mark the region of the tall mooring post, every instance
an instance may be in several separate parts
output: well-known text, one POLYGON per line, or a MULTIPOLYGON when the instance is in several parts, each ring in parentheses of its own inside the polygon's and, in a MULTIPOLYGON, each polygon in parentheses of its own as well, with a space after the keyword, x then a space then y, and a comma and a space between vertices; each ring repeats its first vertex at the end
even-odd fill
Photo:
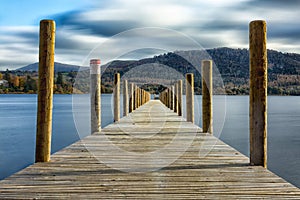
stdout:
POLYGON ((36 145, 35 162, 46 162, 50 161, 51 147, 52 120, 53 98, 53 91, 54 69, 54 64, 55 42, 55 22, 51 20, 42 20, 40 23, 40 30, 39 53, 39 69, 38 92, 38 100, 37 117, 36 140, 36 145))
POLYGON ((120 120, 120 75, 119 73, 115 73, 114 78, 114 122, 116 122, 120 120))
POLYGON ((101 130, 101 76, 100 63, 100 59, 94 59, 90 60, 90 94, 91 114, 91 133, 100 132, 101 130))
POLYGON ((250 97, 249 95, 250 103, 250 142, 250 164, 262 166, 266 168, 267 166, 267 46, 266 48, 267 38, 266 33, 267 31, 266 22, 261 20, 256 21, 252 21, 250 24, 250 41, 250 48, 249 46, 250 54, 250 97))
POLYGON ((178 83, 177 87, 178 87, 177 93, 179 94, 177 94, 178 108, 176 109, 178 109, 177 113, 178 111, 178 116, 182 116, 182 94, 183 92, 182 87, 183 83, 182 85, 182 80, 178 80, 177 84, 178 83))
POLYGON ((125 80, 123 82, 123 116, 127 116, 128 114, 129 107, 128 94, 128 82, 129 81, 125 80))
POLYGON ((212 74, 212 61, 210 60, 203 60, 202 63, 202 120, 203 132, 206 133, 213 133, 213 102, 212 104, 213 98, 212 100, 213 94, 212 74))
POLYGON ((194 123, 194 77, 192 73, 188 73, 187 75, 186 73, 186 116, 187 122, 191 122, 194 123))

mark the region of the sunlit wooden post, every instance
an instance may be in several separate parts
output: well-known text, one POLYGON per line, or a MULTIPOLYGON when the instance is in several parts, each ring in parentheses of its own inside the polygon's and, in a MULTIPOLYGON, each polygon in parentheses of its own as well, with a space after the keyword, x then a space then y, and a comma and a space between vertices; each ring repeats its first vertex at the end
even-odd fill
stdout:
POLYGON ((138 88, 136 84, 134 86, 134 109, 135 111, 138 107, 138 100, 137 102, 138 97, 137 99, 138 93, 138 88))
POLYGON ((188 73, 187 75, 186 73, 186 112, 187 122, 191 122, 194 123, 194 78, 192 73, 188 73))
POLYGON ((183 83, 182 85, 182 80, 178 80, 178 95, 177 93, 178 100, 177 98, 178 104, 178 116, 182 116, 182 96, 183 90, 182 92, 182 87, 183 83))
POLYGON ((146 93, 146 104, 149 100, 149 94, 151 93, 147 92, 146 93))
POLYGON ((141 89, 141 105, 145 104, 144 103, 144 91, 145 90, 141 89))
POLYGON ((40 30, 39 53, 39 69, 38 92, 38 100, 37 117, 36 140, 36 145, 35 162, 46 162, 50 161, 51 147, 52 120, 53 98, 53 91, 54 69, 54 64, 55 42, 55 22, 51 20, 42 20, 40 23, 40 30))
POLYGON ((140 89, 138 86, 137 91, 137 102, 138 104, 137 106, 139 109, 140 105, 140 89))
POLYGON ((130 83, 130 90, 129 105, 129 113, 131 113, 134 109, 134 84, 132 83, 130 83))
POLYGON ((114 121, 116 122, 120 120, 120 75, 119 73, 115 73, 114 78, 114 121))
POLYGON ((266 48, 267 38, 266 33, 267 31, 266 22, 261 20, 257 21, 252 21, 250 24, 250 49, 250 93, 249 97, 250 101, 250 140, 250 164, 262 166, 266 168, 267 166, 267 46, 266 48))
POLYGON ((212 104, 213 98, 212 100, 213 94, 212 75, 212 61, 210 60, 203 60, 202 63, 202 120, 203 132, 206 133, 213 133, 213 102, 212 104))
POLYGON ((123 116, 127 116, 128 114, 129 107, 128 104, 129 106, 128 97, 128 82, 129 81, 125 80, 123 82, 123 116))
POLYGON ((140 96, 139 94, 140 101, 140 105, 141 107, 143 103, 142 98, 143 91, 140 87, 140 96))
POLYGON ((93 59, 91 60, 90 61, 90 94, 91 114, 91 133, 100 132, 101 130, 101 80, 100 59, 93 59))

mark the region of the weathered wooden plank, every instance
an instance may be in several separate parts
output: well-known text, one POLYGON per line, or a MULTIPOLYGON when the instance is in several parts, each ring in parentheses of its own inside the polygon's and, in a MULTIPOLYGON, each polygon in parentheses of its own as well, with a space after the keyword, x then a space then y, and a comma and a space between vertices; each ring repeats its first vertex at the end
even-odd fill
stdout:
POLYGON ((104 128, 101 133, 94 134, 52 155, 51 162, 47 163, 37 163, 0 182, 0 199, 30 199, 34 198, 51 199, 151 199, 260 199, 264 198, 271 199, 300 199, 300 190, 261 166, 249 166, 249 159, 231 147, 209 134, 203 134, 201 129, 179 117, 164 106, 158 101, 150 101, 119 121, 104 128), (140 153, 147 153, 158 150, 170 144, 179 134, 181 143, 189 144, 186 142, 192 139, 188 149, 183 152, 176 146, 169 148, 167 152, 159 153, 159 159, 166 160, 171 156, 182 155, 169 165, 151 172, 143 171, 139 173, 128 173, 111 168, 100 160, 110 157, 110 164, 127 163, 136 163, 135 168, 144 170, 149 168, 149 162, 137 162, 134 158, 124 154, 107 154, 103 153, 107 148, 107 143, 100 140, 105 136, 116 146, 129 152, 140 153), (207 153, 201 156, 198 151, 207 153))

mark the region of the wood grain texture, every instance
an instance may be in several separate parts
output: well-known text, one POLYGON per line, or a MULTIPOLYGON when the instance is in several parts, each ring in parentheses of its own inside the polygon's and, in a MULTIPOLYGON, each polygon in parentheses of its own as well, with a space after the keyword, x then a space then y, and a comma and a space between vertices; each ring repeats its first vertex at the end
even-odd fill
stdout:
POLYGON ((91 134, 102 131, 101 130, 101 78, 100 59, 94 59, 90 60, 90 100, 91 106, 90 104, 91 112, 91 134))
POLYGON ((186 73, 186 111, 187 121, 190 122, 194 123, 194 75, 192 73, 188 73, 187 75, 186 73))
POLYGON ((47 162, 50 160, 51 146, 52 122, 53 95, 54 71, 54 65, 55 43, 55 31, 56 29, 54 20, 42 20, 40 23, 40 31, 39 54, 39 64, 38 95, 37 122, 36 135, 36 145, 35 162, 47 162))
POLYGON ((250 106, 249 110, 250 120, 249 124, 250 128, 250 161, 252 165, 259 165, 267 167, 267 78, 268 80, 267 71, 267 31, 266 22, 261 20, 259 20, 250 22, 249 44, 250 66, 250 75, 249 106, 250 106))
POLYGON ((202 124, 203 132, 211 133, 212 135, 213 131, 213 88, 212 69, 212 60, 203 60, 202 63, 202 124))
POLYGON ((101 133, 91 135, 52 155, 51 163, 37 163, 0 182, 0 199, 300 199, 300 190, 261 166, 249 166, 249 159, 231 147, 209 134, 202 133, 200 128, 180 117, 157 100, 152 100, 119 121, 104 128, 101 133), (180 153, 182 155, 169 165, 154 171, 146 171, 138 173, 128 173, 111 168, 98 159, 110 159, 112 163, 128 163, 135 162, 135 168, 145 169, 149 168, 149 163, 133 160, 125 154, 114 154, 107 151, 107 146, 102 139, 105 134, 114 145, 127 152, 140 153, 150 153, 165 147, 173 141, 176 136, 180 136, 180 141, 184 144, 192 137, 193 133, 197 133, 185 152, 179 152, 179 148, 170 148, 168 152, 161 153, 155 157, 163 162, 171 155, 180 153))

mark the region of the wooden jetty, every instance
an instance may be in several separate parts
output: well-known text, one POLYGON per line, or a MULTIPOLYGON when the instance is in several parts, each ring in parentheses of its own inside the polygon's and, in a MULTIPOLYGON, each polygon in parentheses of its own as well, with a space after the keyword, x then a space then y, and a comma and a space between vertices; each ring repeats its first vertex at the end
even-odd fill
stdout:
MULTIPOLYGON (((101 133, 94 134, 58 152, 51 156, 51 162, 37 163, 0 182, 0 199, 106 199, 205 199, 241 199, 245 198, 294 199, 300 199, 300 190, 261 166, 250 166, 248 158, 210 134, 201 133, 201 129, 176 114, 165 106, 158 100, 152 100, 119 121, 104 128, 101 133), (181 135, 181 141, 189 140, 193 131, 197 131, 196 135, 188 149, 173 163, 155 171, 150 171, 148 164, 135 162, 136 169, 140 169, 140 173, 132 172, 126 172, 114 169, 101 162, 101 154, 94 156, 94 151, 89 151, 90 148, 106 151, 101 140, 103 134, 108 136, 114 144, 127 151, 148 152, 161 148, 170 143, 176 134, 181 135), (198 156, 201 151, 210 150, 205 157, 198 156), (135 137, 141 134, 148 137, 135 137)), ((121 162, 127 159, 126 155, 111 155, 112 162, 121 162)), ((176 154, 177 149, 170 149, 176 154)), ((160 158, 165 160, 163 153, 160 158)))
POLYGON ((120 119, 120 74, 116 73, 114 83, 114 123, 101 130, 100 59, 91 59, 91 66, 91 135, 56 153, 50 157, 50 150, 52 126, 52 99, 54 55, 55 22, 44 19, 41 23, 40 48, 40 62, 39 69, 40 73, 37 124, 36 163, 0 182, 0 199, 153 199, 300 199, 300 189, 289 183, 267 170, 267 72, 266 23, 262 21, 255 21, 250 24, 250 159, 213 136, 212 105, 212 61, 203 61, 202 71, 203 95, 202 110, 204 130, 194 124, 194 81, 193 74, 186 74, 186 120, 182 116, 182 80, 178 80, 175 85, 167 86, 166 90, 161 92, 158 100, 150 100, 150 94, 134 83, 129 83, 130 88, 129 92, 127 79, 123 83, 124 117, 120 119))

